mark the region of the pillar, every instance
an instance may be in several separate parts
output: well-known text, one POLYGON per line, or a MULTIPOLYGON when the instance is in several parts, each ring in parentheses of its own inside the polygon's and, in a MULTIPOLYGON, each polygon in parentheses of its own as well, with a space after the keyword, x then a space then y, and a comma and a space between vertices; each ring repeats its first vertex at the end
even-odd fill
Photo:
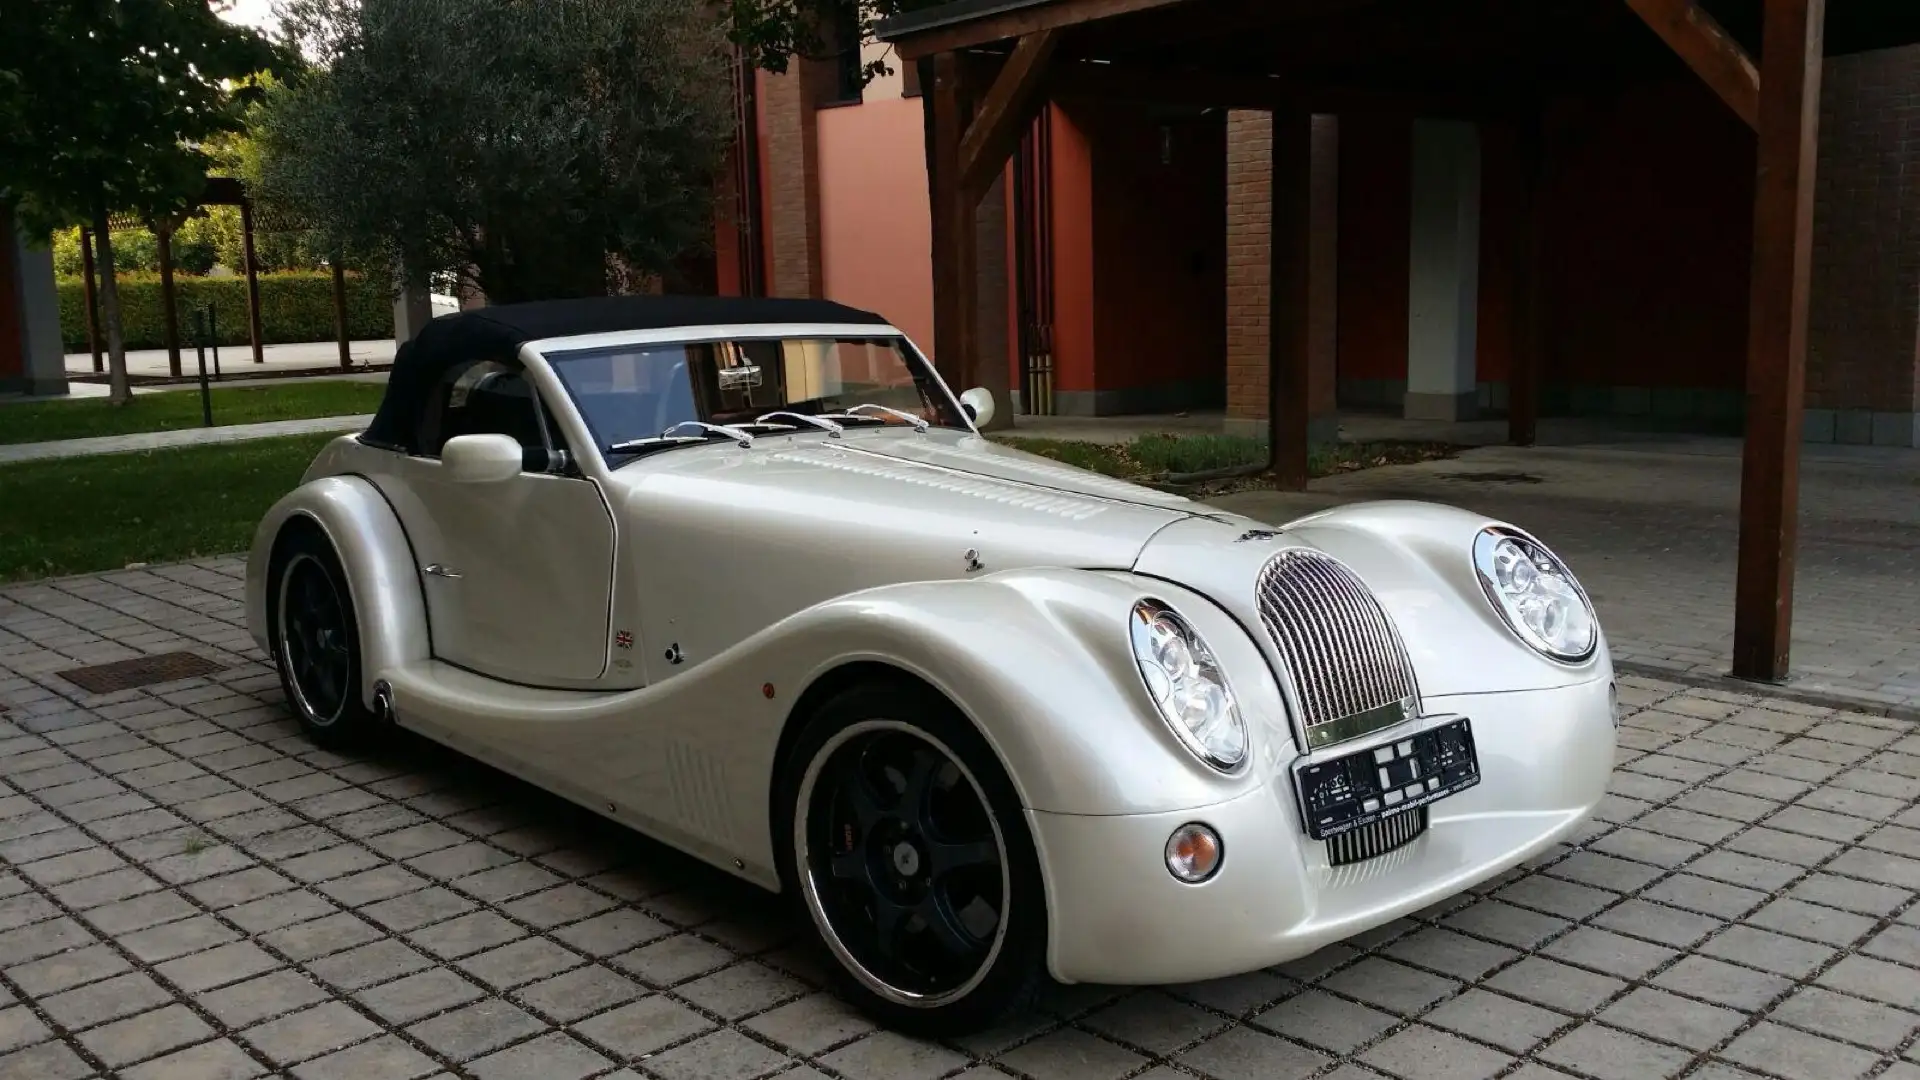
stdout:
POLYGON ((14 227, 10 215, 0 215, 0 393, 24 393, 34 395, 65 395, 68 391, 52 255, 49 248, 30 246, 14 227))
POLYGON ((1480 218, 1480 144, 1474 124, 1460 121, 1416 120, 1413 126, 1409 301, 1408 379, 1403 414, 1410 419, 1452 421, 1472 419, 1477 413, 1476 372, 1480 218))

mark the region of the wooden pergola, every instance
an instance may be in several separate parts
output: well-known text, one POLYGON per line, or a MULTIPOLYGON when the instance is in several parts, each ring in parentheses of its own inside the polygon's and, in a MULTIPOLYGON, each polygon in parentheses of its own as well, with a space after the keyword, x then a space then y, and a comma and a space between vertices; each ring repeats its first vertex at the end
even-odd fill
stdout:
POLYGON ((1309 257, 1313 116, 1383 109, 1504 126, 1518 150, 1520 189, 1511 214, 1517 294, 1512 305, 1509 435, 1516 445, 1533 444, 1543 352, 1540 271, 1541 106, 1556 91, 1672 74, 1683 63, 1758 134, 1733 674, 1779 681, 1788 671, 1802 429, 1819 94, 1824 55, 1920 42, 1920 3, 1837 2, 1830 24, 1825 0, 953 0, 889 20, 878 32, 931 88, 928 152, 932 203, 936 358, 962 385, 1004 386, 1005 374, 978 369, 974 211, 1042 105, 1055 96, 1096 96, 1271 112, 1273 137, 1268 420, 1274 476, 1281 486, 1301 490, 1308 480, 1308 296, 1316 269, 1309 257))

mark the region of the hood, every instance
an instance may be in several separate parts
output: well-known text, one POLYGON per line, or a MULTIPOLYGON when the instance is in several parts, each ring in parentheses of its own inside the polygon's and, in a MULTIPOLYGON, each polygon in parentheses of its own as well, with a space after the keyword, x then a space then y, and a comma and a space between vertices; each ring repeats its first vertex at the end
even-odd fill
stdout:
POLYGON ((610 501, 626 540, 620 572, 660 619, 681 620, 671 631, 692 654, 697 634, 704 655, 814 604, 872 588, 909 582, 967 579, 1001 571, 1040 567, 1112 570, 1130 569, 1153 535, 1175 522, 1199 519, 1204 508, 1187 500, 1085 473, 966 434, 893 428, 832 438, 811 434, 759 438, 749 448, 717 443, 660 452, 614 472, 610 501), (680 613, 700 611, 697 630, 680 613))

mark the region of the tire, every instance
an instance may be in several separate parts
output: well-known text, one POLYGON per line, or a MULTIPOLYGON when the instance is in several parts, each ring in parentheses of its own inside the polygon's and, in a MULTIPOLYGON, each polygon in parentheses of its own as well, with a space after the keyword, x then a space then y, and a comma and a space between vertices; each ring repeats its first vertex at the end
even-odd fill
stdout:
POLYGON ((839 994, 892 1030, 928 1038, 952 1037, 986 1028, 1029 1003, 1046 981, 1047 908, 1038 857, 1016 792, 987 742, 949 702, 928 688, 903 681, 863 684, 837 694, 809 717, 786 757, 777 783, 775 850, 784 882, 827 954, 839 994), (910 786, 924 797, 908 800, 910 786))
POLYGON ((297 526, 283 537, 271 563, 268 598, 269 628, 273 657, 289 709, 310 739, 321 746, 342 750, 367 744, 379 727, 377 715, 360 700, 362 673, 358 625, 346 576, 328 540, 315 528, 297 526))

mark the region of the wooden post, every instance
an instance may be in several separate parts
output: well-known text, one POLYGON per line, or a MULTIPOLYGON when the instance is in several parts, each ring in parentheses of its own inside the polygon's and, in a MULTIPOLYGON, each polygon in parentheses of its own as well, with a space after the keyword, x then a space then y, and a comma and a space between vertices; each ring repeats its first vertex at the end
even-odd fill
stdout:
POLYGON ((1519 115, 1513 126, 1517 201, 1508 270, 1512 291, 1512 332, 1508 395, 1509 442, 1517 446, 1531 446, 1536 442, 1540 378, 1544 360, 1543 224, 1545 219, 1543 191, 1544 167, 1543 115, 1532 111, 1519 115))
POLYGON ((83 263, 83 297, 85 308, 87 338, 94 374, 103 373, 105 369, 95 281, 96 274, 91 233, 90 229, 83 227, 78 231, 83 263))
POLYGON ((1269 302, 1269 451, 1275 486, 1283 490, 1305 490, 1309 477, 1310 341, 1312 114, 1304 105, 1289 103, 1272 111, 1272 139, 1269 302))
POLYGON ((973 386, 978 357, 976 328, 977 246, 973 213, 961 182, 960 145, 970 117, 958 56, 942 52, 934 62, 931 198, 935 319, 935 362, 943 377, 957 393, 973 386))
POLYGON ((1813 208, 1826 0, 1766 0, 1760 69, 1758 143, 1749 323, 1746 423, 1741 490, 1741 515, 1732 671, 1736 677, 1778 681, 1788 675, 1798 510, 1798 473, 1802 434, 1813 208))
POLYGON ((253 222, 250 200, 243 200, 240 206, 243 231, 243 257, 247 287, 250 338, 254 363, 264 363, 261 321, 261 311, 254 238, 253 222))
POLYGON ((171 243, 172 230, 168 222, 154 222, 153 228, 156 235, 163 310, 163 327, 164 343, 168 356, 169 374, 175 378, 181 377, 183 372, 180 351, 178 316, 171 243))
POLYGON ((344 370, 351 368, 349 329, 346 302, 344 271, 341 257, 336 253, 331 260, 332 294, 340 367, 344 370))

